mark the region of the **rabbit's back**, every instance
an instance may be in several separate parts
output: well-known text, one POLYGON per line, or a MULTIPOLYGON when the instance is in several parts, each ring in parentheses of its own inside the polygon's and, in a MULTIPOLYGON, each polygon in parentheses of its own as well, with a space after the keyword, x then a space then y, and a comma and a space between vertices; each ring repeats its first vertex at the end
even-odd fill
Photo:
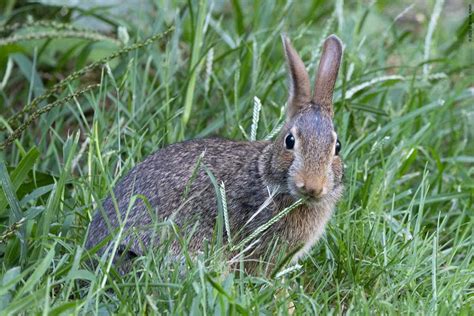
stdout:
MULTIPOLYGON (((216 138, 189 141, 171 145, 156 152, 132 169, 115 187, 114 194, 117 204, 117 209, 110 195, 104 202, 102 210, 98 210, 91 224, 86 247, 90 248, 111 234, 108 228, 116 229, 119 225, 117 211, 125 224, 125 232, 122 244, 130 246, 130 250, 137 254, 142 254, 142 246, 147 247, 158 242, 157 232, 153 230, 154 218, 160 221, 171 218, 185 233, 196 228, 190 246, 194 250, 199 249, 203 240, 211 238, 215 227, 217 208, 216 192, 208 172, 212 173, 218 183, 224 183, 232 231, 239 231, 243 225, 265 200, 268 193, 258 170, 259 157, 268 143, 264 142, 240 142, 216 138), (136 200, 130 205, 133 196, 136 200)), ((272 212, 262 212, 246 229, 250 231, 253 227, 257 227, 270 218, 272 212)))

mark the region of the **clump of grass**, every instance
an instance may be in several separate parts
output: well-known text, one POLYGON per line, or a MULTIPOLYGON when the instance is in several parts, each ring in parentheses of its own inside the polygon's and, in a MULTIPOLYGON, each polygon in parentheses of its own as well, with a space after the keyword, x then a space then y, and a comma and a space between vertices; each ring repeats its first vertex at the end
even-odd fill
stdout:
MULTIPOLYGON (((290 305, 297 314, 374 313, 472 314, 473 228, 473 156, 472 137, 473 95, 470 87, 469 50, 465 38, 467 21, 452 20, 440 2, 426 12, 440 12, 436 22, 417 25, 418 32, 411 32, 412 23, 401 22, 420 9, 416 6, 402 7, 383 1, 370 5, 337 2, 336 6, 316 1, 294 4, 262 2, 255 6, 232 0, 233 11, 204 1, 184 4, 172 2, 153 2, 148 13, 132 18, 126 26, 132 35, 159 34, 168 29, 165 21, 173 21, 176 29, 167 35, 167 41, 151 42, 113 56, 115 51, 85 39, 28 40, 5 46, 0 52, 0 72, 11 71, 0 92, 0 120, 4 126, 23 130, 8 148, 0 153, 0 309, 3 313, 102 314, 168 313, 173 314, 286 314, 290 305), (345 42, 345 52, 335 96, 335 121, 345 166, 346 191, 322 241, 296 266, 285 265, 291 254, 276 254, 282 263, 273 273, 251 276, 228 270, 219 251, 223 236, 218 236, 194 259, 187 252, 187 238, 171 220, 151 224, 164 242, 137 259, 130 273, 122 277, 108 258, 99 258, 95 269, 88 264, 93 253, 84 249, 84 238, 93 212, 123 174, 147 155, 165 145, 188 138, 216 135, 237 139, 270 139, 281 127, 286 96, 285 69, 278 33, 286 31, 310 68, 315 69, 320 40, 333 31, 345 42), (183 261, 167 258, 172 242, 183 244, 183 261), (66 98, 71 97, 57 106, 43 104, 53 98, 66 98), (101 86, 80 94, 91 81, 101 86), (63 81, 48 80, 50 74, 60 73, 63 81), (86 75, 107 64, 92 80, 86 75), (427 81, 424 70, 428 62, 430 67, 427 81), (18 105, 31 104, 18 110, 18 105)), ((214 183, 219 200, 216 232, 231 239, 225 185, 214 183)), ((94 16, 116 26, 125 21, 98 13, 94 16)), ((258 231, 243 245, 232 245, 239 250, 258 240, 258 231)), ((18 30, 14 24, 5 25, 2 35, 18 30)), ((75 24, 62 20, 57 26, 75 24)), ((19 19, 21 15, 2 17, 19 19)))
MULTIPOLYGON (((89 72, 95 69, 105 65, 112 60, 128 53, 131 51, 140 49, 149 45, 155 41, 163 37, 168 33, 173 30, 173 26, 165 32, 154 35, 144 41, 131 45, 121 49, 116 52, 74 72, 56 84, 45 93, 39 96, 23 107, 21 111, 16 114, 12 117, 8 119, 8 125, 11 129, 15 129, 14 133, 16 134, 21 133, 22 130, 16 133, 16 130, 20 130, 21 126, 17 126, 18 122, 25 121, 26 115, 31 114, 38 106, 41 102, 50 98, 70 84, 75 80, 80 78, 89 72)), ((53 107, 59 105, 66 103, 69 99, 74 98, 92 89, 92 85, 89 86, 74 94, 70 95, 62 100, 57 101, 53 107)), ((34 117, 33 120, 43 113, 48 112, 50 108, 52 108, 51 104, 43 108, 48 108, 48 110, 43 109, 32 114, 28 120, 21 125, 23 126, 34 117)), ((12 134, 4 143, 0 145, 1 150, 11 143, 10 137, 11 138, 15 139, 12 134)), ((6 129, 0 127, 0 131, 6 129)))

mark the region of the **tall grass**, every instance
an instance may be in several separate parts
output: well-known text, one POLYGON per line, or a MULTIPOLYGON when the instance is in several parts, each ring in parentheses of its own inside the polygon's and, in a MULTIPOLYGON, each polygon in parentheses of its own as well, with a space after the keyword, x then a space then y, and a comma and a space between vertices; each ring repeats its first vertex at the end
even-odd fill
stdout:
MULTIPOLYGON (((229 4, 209 1, 149 1, 149 11, 138 10, 125 17, 111 16, 104 11, 9 2, 1 5, 0 78, 0 142, 6 141, 13 131, 26 124, 0 153, 0 314, 87 314, 131 313, 196 314, 287 314, 291 305, 297 314, 474 314, 473 206, 474 174, 472 63, 466 16, 453 14, 441 0, 427 6, 394 5, 382 0, 369 5, 337 1, 335 5, 319 1, 283 2, 233 0, 229 4), (345 164, 345 193, 322 241, 296 266, 282 266, 278 273, 250 276, 229 271, 218 249, 223 237, 218 235, 196 259, 184 252, 182 261, 170 261, 166 255, 174 239, 186 246, 188 240, 171 221, 153 223, 165 242, 138 259, 131 272, 122 278, 110 260, 104 257, 94 269, 88 264, 91 254, 83 248, 89 219, 123 174, 147 155, 168 144, 186 139, 216 135, 234 139, 267 139, 281 126, 287 94, 284 62, 279 33, 286 31, 314 75, 322 41, 328 33, 336 33, 346 45, 335 97, 336 124, 345 164), (47 31, 88 31, 74 24, 80 16, 92 16, 113 28, 125 27, 132 41, 138 42, 174 27, 163 39, 102 62, 103 58, 119 51, 115 35, 91 33, 96 37, 38 36, 47 31), (36 99, 39 116, 23 108, 36 99), (36 19, 41 27, 32 28, 26 12, 36 19), (100 83, 100 87, 80 93, 88 84, 100 83)), ((233 237, 227 220, 226 187, 216 182, 220 215, 215 231, 233 237)))

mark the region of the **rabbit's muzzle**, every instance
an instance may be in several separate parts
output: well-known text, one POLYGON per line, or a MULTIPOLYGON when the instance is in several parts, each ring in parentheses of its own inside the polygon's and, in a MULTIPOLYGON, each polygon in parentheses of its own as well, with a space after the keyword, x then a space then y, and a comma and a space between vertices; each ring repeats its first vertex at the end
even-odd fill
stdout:
POLYGON ((293 178, 293 192, 296 196, 311 200, 319 200, 325 197, 329 192, 331 187, 330 175, 320 175, 305 176, 305 174, 311 174, 307 172, 301 172, 303 173, 296 174, 293 178))
POLYGON ((326 181, 322 179, 323 180, 305 180, 294 183, 297 189, 300 194, 306 197, 312 198, 319 199, 325 196, 328 192, 326 181))

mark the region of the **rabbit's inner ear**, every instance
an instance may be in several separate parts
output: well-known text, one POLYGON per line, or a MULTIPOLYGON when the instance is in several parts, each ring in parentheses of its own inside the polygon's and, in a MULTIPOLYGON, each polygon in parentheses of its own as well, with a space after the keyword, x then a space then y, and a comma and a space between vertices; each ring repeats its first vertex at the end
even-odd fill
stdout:
POLYGON ((290 40, 284 35, 282 35, 283 44, 289 76, 289 97, 287 107, 287 114, 288 118, 292 117, 303 107, 309 104, 311 100, 310 82, 309 77, 303 62, 291 44, 290 40))
POLYGON ((312 102, 321 108, 322 111, 328 113, 331 117, 333 114, 332 100, 334 88, 337 77, 342 55, 342 43, 338 37, 334 35, 331 35, 325 40, 315 83, 314 94, 312 102))

